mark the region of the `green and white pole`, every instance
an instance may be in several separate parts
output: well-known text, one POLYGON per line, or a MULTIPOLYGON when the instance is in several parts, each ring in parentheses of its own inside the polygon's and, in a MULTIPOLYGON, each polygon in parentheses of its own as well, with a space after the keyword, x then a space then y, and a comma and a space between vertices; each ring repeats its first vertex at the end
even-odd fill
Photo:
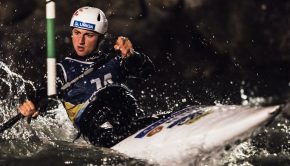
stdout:
POLYGON ((52 96, 56 94, 56 67, 55 48, 55 2, 51 0, 46 0, 46 10, 47 30, 47 94, 48 96, 52 96))

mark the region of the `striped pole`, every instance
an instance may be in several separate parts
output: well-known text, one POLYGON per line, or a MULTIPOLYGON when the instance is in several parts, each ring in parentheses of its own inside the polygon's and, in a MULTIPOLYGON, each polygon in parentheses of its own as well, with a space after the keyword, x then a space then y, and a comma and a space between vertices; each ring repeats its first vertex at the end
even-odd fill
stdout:
POLYGON ((48 96, 52 96, 56 94, 56 67, 55 48, 55 6, 55 2, 51 0, 46 0, 46 10, 47 30, 47 94, 48 96))

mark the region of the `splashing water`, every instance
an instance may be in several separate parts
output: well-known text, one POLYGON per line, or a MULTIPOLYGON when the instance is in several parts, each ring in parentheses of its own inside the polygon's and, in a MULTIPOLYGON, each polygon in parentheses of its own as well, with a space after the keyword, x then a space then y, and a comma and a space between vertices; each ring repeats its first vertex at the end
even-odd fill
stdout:
POLYGON ((9 69, 7 65, 0 61, 0 78, 1 96, 0 101, 1 107, 3 110, 1 112, 3 120, 6 120, 6 115, 11 116, 11 114, 16 113, 12 111, 7 111, 9 110, 13 110, 13 109, 18 102, 19 104, 20 96, 21 96, 25 94, 25 87, 27 84, 33 87, 31 81, 27 81, 25 80, 19 75, 13 72, 9 69))
MULTIPOLYGON (((74 136, 76 132, 73 127, 71 123, 68 119, 63 107, 61 107, 61 103, 59 103, 59 107, 57 109, 49 111, 54 113, 54 117, 38 117, 37 120, 32 120, 31 125, 28 124, 25 119, 20 120, 17 124, 3 133, 1 142, 6 144, 10 144, 10 146, 1 146, 1 151, 6 153, 16 151, 19 156, 29 156, 34 152, 32 151, 38 149, 34 146, 29 146, 33 143, 39 143, 48 142, 53 143, 52 139, 53 140, 70 140, 74 136), (21 141, 21 147, 17 146, 21 141), (23 151, 23 154, 18 152, 23 151), (7 147, 8 149, 4 148, 7 147)), ((0 62, 1 76, 1 83, 2 97, 0 101, 1 115, 1 124, 17 114, 17 106, 21 101, 21 96, 26 96, 27 92, 26 93, 27 86, 31 86, 34 89, 33 83, 30 81, 24 80, 21 75, 13 72, 2 62, 0 62)))

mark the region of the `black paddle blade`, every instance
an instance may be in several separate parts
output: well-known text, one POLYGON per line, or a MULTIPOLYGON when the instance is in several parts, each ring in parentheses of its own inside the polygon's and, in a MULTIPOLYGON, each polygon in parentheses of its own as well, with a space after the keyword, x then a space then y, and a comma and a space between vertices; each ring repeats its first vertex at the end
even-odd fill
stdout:
POLYGON ((7 129, 11 127, 22 118, 22 116, 19 112, 18 114, 10 119, 2 125, 0 127, 0 134, 1 134, 7 129))

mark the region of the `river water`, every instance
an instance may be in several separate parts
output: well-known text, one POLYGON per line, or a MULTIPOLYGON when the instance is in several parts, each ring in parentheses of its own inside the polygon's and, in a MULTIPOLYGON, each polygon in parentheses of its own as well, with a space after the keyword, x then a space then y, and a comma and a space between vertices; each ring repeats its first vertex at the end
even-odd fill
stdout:
MULTIPOLYGON (((81 138, 73 142, 77 134, 75 129, 67 117, 64 109, 60 103, 58 109, 50 110, 50 114, 43 116, 39 116, 36 120, 32 120, 29 125, 26 119, 20 120, 17 124, 0 135, 0 165, 7 165, 11 166, 16 165, 28 165, 32 166, 47 165, 156 165, 146 161, 132 158, 107 148, 94 147, 81 138)), ((217 153, 211 154, 201 152, 199 156, 177 163, 184 163, 184 165, 290 165, 290 142, 289 138, 290 134, 290 121, 279 115, 270 125, 259 128, 247 139, 238 141, 234 144, 228 145, 218 150, 217 153)), ((11 71, 8 66, 0 61, 1 74, 0 72, 1 80, 0 84, 2 96, 0 102, 0 124, 17 114, 16 108, 19 103, 21 94, 26 95, 25 86, 32 85, 32 82, 25 80, 19 75, 11 71)), ((244 101, 244 104, 248 104, 249 101, 244 101)), ((260 97, 257 102, 261 101, 260 97)))

